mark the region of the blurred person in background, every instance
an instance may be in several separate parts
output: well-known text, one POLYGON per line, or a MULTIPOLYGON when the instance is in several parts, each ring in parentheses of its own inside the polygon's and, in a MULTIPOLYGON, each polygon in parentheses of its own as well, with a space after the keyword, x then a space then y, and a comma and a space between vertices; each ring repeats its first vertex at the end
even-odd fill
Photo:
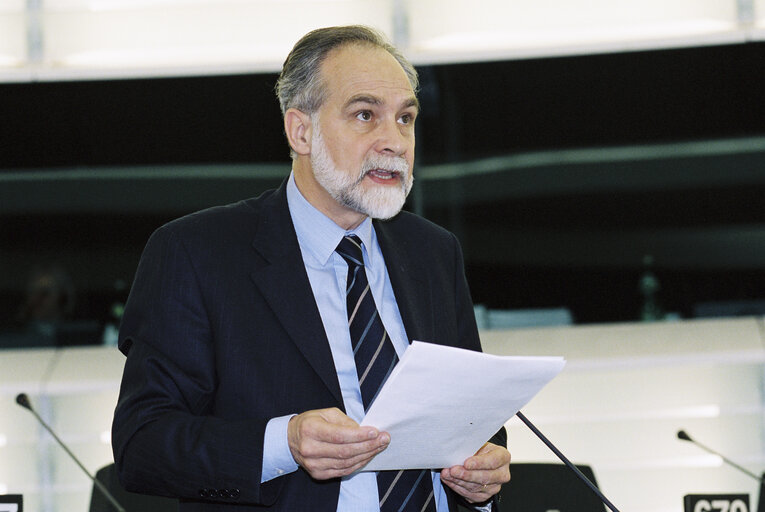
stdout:
POLYGON ((28 344, 45 346, 54 344, 58 326, 71 318, 75 308, 76 300, 75 286, 71 277, 62 266, 55 264, 35 266, 30 273, 25 288, 25 296, 16 316, 18 323, 22 325, 23 335, 27 337, 28 344))

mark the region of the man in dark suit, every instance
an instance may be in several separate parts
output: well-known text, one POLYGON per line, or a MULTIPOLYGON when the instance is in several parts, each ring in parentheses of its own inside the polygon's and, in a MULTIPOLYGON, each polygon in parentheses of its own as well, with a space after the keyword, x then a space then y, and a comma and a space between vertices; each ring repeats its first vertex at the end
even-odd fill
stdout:
POLYGON ((120 349, 128 356, 112 430, 116 465, 124 486, 131 491, 179 497, 181 511, 298 511, 455 510, 458 502, 478 510, 496 510, 495 495, 509 478, 509 456, 502 431, 459 467, 411 472, 357 472, 389 444, 390 434, 359 424, 369 399, 361 385, 380 354, 391 353, 391 367, 413 339, 476 350, 481 350, 459 244, 452 234, 412 214, 400 211, 411 186, 414 151, 414 123, 418 112, 416 71, 401 54, 374 31, 356 26, 313 30, 298 42, 286 61, 277 87, 293 161, 292 173, 282 186, 257 198, 192 214, 162 227, 153 234, 142 257, 120 330, 120 349), (373 298, 367 330, 379 328, 383 337, 366 370, 361 369, 353 326, 355 312, 369 306, 373 298), (365 287, 352 313, 349 297, 361 270, 365 287), (339 248, 350 241, 360 253, 356 262, 339 248))

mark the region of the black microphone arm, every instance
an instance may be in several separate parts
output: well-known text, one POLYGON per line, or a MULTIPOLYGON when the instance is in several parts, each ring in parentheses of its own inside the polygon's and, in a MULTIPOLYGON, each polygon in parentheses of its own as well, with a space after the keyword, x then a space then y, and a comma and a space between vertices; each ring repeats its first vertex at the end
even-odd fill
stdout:
POLYGON ((620 512, 587 477, 545 436, 519 411, 515 414, 558 458, 582 480, 599 498, 612 512, 620 512))
POLYGON ((78 459, 32 407, 28 397, 25 393, 20 393, 16 398, 16 402, 21 406, 30 411, 44 428, 49 432, 58 443, 90 479, 95 485, 119 512, 126 512, 125 510, 102 483, 88 472, 88 471, 78 459))
POLYGON ((683 430, 678 430, 677 435, 678 439, 691 442, 706 451, 714 455, 720 456, 722 460, 742 472, 762 483, 765 478, 765 475, 759 476, 746 469, 719 453, 693 439, 683 430))

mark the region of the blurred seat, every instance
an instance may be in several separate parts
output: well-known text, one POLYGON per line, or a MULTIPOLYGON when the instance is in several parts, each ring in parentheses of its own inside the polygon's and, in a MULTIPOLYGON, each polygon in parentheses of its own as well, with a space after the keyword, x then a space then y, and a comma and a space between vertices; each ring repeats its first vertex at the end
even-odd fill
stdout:
MULTIPOLYGON (((120 484, 113 464, 109 464, 98 471, 95 476, 109 491, 127 512, 178 512, 178 500, 169 498, 145 495, 127 492, 120 484)), ((91 495, 90 512, 117 512, 117 510, 94 484, 91 495)))
MULTIPOLYGON (((564 464, 544 463, 511 463, 511 481, 504 485, 500 493, 500 512, 604 512, 606 508, 597 495, 568 468, 564 464)), ((587 465, 577 465, 578 469, 597 486, 593 470, 587 465)))

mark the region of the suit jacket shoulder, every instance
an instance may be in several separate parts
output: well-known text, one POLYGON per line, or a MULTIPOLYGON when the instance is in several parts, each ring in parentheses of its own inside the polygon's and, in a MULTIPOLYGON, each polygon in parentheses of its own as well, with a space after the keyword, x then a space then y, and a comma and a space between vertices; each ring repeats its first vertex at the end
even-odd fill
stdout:
POLYGON ((210 242, 231 243, 232 240, 246 240, 251 241, 257 228, 261 214, 270 208, 279 204, 278 190, 269 190, 257 197, 244 200, 225 205, 212 207, 191 213, 170 221, 156 230, 155 234, 165 235, 172 233, 185 239, 198 239, 210 242))

